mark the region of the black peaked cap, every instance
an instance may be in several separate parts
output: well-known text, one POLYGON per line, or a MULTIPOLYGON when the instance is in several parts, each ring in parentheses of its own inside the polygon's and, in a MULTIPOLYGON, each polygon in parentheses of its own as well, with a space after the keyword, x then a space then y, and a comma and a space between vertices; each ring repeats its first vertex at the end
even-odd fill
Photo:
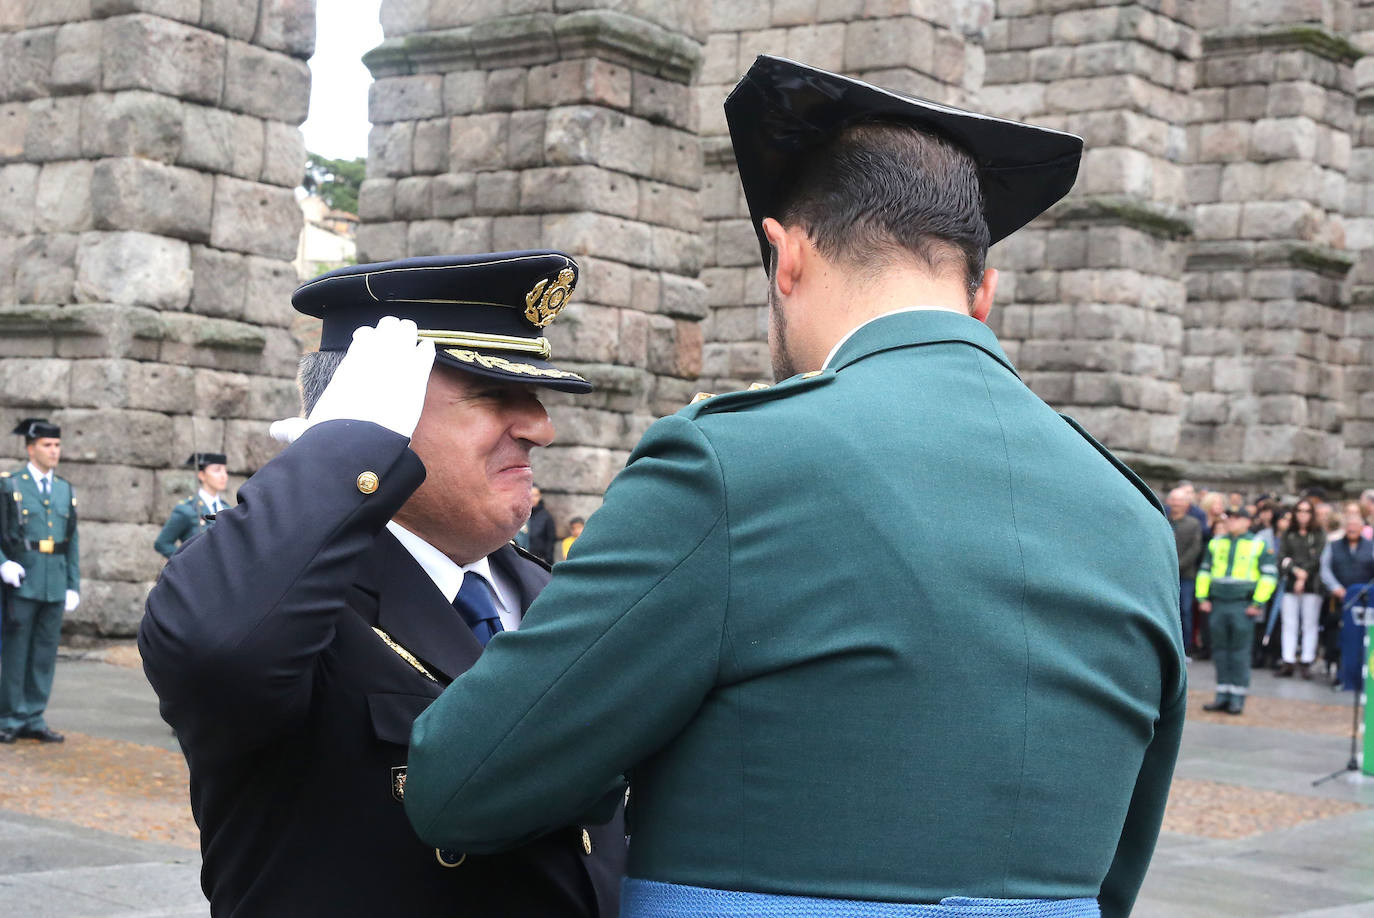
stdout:
POLYGON ((204 470, 208 465, 215 464, 227 465, 227 455, 220 453, 198 452, 192 454, 186 461, 185 465, 193 466, 198 470, 204 470))
POLYGON ((30 440, 41 438, 57 438, 61 436, 60 427, 42 418, 24 418, 18 422, 12 433, 23 436, 30 440))
POLYGON ((877 87, 868 83, 772 55, 760 55, 727 98, 724 106, 741 181, 767 270, 770 250, 761 226, 764 217, 778 218, 805 154, 826 142, 846 126, 865 121, 907 122, 916 128, 942 136, 966 150, 977 164, 984 197, 984 213, 992 243, 1001 240, 1035 218, 1067 193, 1075 181, 1084 141, 1075 135, 958 109, 877 87))
POLYGON ((582 376, 552 364, 550 344, 541 332, 567 304, 577 283, 578 266, 570 256, 556 251, 517 251, 463 256, 430 256, 346 267, 322 275, 297 288, 291 302, 297 311, 324 319, 320 350, 347 350, 355 328, 374 325, 387 314, 416 322, 422 336, 436 342, 436 362, 474 374, 575 393, 590 392, 591 386, 582 376))

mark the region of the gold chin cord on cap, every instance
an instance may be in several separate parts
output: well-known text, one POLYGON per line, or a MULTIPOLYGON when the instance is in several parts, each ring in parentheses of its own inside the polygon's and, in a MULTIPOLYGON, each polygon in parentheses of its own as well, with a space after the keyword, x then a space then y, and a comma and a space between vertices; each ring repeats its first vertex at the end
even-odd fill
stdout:
POLYGON ((543 337, 533 338, 469 332, 422 329, 417 332, 420 338, 432 340, 438 345, 508 351, 519 353, 535 354, 544 359, 550 359, 551 349, 548 339, 543 337))

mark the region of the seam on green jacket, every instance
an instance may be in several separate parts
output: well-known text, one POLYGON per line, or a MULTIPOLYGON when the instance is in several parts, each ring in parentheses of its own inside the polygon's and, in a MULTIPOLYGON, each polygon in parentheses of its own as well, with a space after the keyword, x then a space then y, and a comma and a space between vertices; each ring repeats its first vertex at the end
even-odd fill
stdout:
POLYGON ((1030 667, 1030 650, 1025 620, 1027 579, 1023 545, 1016 516, 1014 480, 1011 453, 1006 437, 1006 429, 1000 417, 983 362, 975 356, 974 360, 985 386, 989 403, 1001 434, 1003 451, 1007 472, 1008 506, 1012 532, 1016 539, 1020 572, 1021 590, 1018 603, 1019 619, 1025 654, 1022 699, 1022 744, 1020 758, 1020 770, 1003 860, 1001 895, 1005 896, 1010 861, 1020 813, 1021 792, 1024 786, 1029 737, 1028 710, 1030 667))

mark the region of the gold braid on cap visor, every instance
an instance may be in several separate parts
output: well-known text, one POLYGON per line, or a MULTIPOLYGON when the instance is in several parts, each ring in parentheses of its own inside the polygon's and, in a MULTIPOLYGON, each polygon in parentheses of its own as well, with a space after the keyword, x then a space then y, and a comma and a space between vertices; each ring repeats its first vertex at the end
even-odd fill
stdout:
POLYGON ((544 337, 532 338, 470 332, 422 329, 417 332, 420 338, 433 340, 437 346, 450 347, 475 348, 534 354, 546 360, 551 357, 551 348, 548 339, 544 337))

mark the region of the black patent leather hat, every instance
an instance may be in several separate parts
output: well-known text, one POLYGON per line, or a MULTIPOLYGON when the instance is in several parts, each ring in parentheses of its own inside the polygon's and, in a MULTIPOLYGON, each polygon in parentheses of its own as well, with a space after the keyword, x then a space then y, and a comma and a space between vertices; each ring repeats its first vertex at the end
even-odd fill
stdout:
POLYGON ((877 87, 869 83, 771 55, 760 55, 729 95, 724 106, 741 181, 767 269, 770 249, 761 228, 764 217, 778 217, 804 156, 849 125, 866 121, 907 122, 917 129, 940 135, 967 151, 976 162, 984 196, 984 214, 992 242, 1000 241, 1035 218, 1068 193, 1076 179, 1084 141, 1075 135, 950 107, 877 87))

